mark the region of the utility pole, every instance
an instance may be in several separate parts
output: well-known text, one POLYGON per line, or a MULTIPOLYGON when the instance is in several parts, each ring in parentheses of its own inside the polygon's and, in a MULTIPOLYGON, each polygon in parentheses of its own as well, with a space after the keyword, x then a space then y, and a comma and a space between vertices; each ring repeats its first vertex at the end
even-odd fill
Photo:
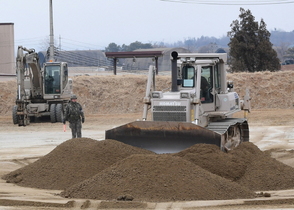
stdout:
POLYGON ((53 62, 55 61, 54 58, 54 40, 53 25, 53 15, 52 0, 49 0, 49 7, 50 23, 50 41, 49 56, 49 62, 53 62))

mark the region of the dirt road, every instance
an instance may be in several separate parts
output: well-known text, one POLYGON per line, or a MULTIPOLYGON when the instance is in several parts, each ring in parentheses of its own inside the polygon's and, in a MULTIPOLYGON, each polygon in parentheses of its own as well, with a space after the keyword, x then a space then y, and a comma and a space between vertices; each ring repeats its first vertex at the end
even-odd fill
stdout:
MULTIPOLYGON (((254 209, 293 209, 294 205, 294 190, 270 191, 271 198, 260 198, 244 200, 242 199, 235 200, 178 202, 158 203, 145 202, 147 203, 130 202, 120 203, 118 207, 117 202, 111 202, 92 200, 67 199, 56 196, 61 191, 51 190, 44 190, 20 187, 14 184, 8 183, 1 179, 0 182, 0 209, 80 209, 84 208, 93 209, 102 208, 151 209, 254 209)), ((58 123, 52 124, 50 122, 34 123, 25 127, 20 127, 12 124, 11 116, 2 116, 0 119, 0 176, 22 167, 35 161, 50 152, 58 145, 71 138, 70 130, 63 132, 62 124, 58 123)), ((262 110, 254 111, 249 115, 250 131, 250 140, 262 150, 270 150, 274 158, 294 168, 294 122, 293 118, 294 110, 289 108, 288 110, 262 110)), ((135 114, 103 115, 96 115, 86 116, 86 121, 83 125, 83 137, 87 137, 98 140, 104 140, 104 131, 111 128, 141 118, 141 113, 135 114)))

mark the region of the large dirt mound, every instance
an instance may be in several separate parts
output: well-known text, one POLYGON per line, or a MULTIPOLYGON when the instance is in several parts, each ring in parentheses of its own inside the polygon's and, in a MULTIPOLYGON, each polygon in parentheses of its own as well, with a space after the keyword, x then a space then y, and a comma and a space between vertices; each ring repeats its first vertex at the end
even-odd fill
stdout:
POLYGON ((235 91, 243 98, 245 91, 246 87, 248 87, 250 91, 251 101, 252 108, 258 109, 271 108, 278 108, 282 109, 293 108, 294 102, 294 94, 291 92, 294 88, 294 71, 287 71, 269 72, 265 72, 245 73, 240 73, 228 74, 228 80, 232 80, 234 83, 235 91))
POLYGON ((179 156, 190 161, 199 166, 215 174, 236 182, 254 191, 261 190, 271 190, 294 189, 294 168, 284 164, 271 157, 268 153, 260 151, 257 146, 250 142, 244 142, 235 149, 227 153, 221 152, 217 146, 212 145, 198 144, 173 155, 179 156))
POLYGON ((153 201, 157 202, 172 201, 207 200, 227 199, 248 198, 254 197, 254 193, 246 188, 228 180, 213 174, 192 163, 181 158, 169 155, 133 155, 121 161, 120 161, 91 178, 69 188, 61 194, 65 197, 110 200, 129 195, 140 201, 153 201))
POLYGON ((294 188, 294 169, 270 157, 268 153, 260 151, 253 143, 246 142, 228 153, 221 152, 217 146, 206 144, 197 144, 179 153, 160 155, 113 140, 98 141, 86 138, 70 139, 61 144, 49 153, 35 162, 8 174, 3 177, 8 182, 12 182, 22 186, 49 189, 66 190, 61 194, 66 197, 93 199, 115 199, 121 196, 132 195, 136 200, 153 201, 161 201, 223 199, 247 198, 253 196, 253 190, 278 190, 294 188))
MULTIPOLYGON (((133 113, 142 112, 143 108, 143 99, 145 95, 146 91, 147 75, 109 75, 107 76, 81 76, 74 78, 73 90, 79 97, 79 102, 84 106, 85 112, 90 114, 99 113, 133 113)), ((170 82, 168 77, 164 76, 158 76, 156 83, 156 87, 161 90, 161 89, 165 89, 170 87, 170 82)))
MULTIPOLYGON (((143 108, 143 100, 145 93, 147 79, 147 75, 142 74, 140 75, 119 75, 85 76, 78 76, 73 78, 73 87, 74 93, 78 95, 79 101, 83 106, 86 114, 128 113, 135 113, 142 112, 143 108)), ((275 108, 286 109, 293 108, 294 100, 294 94, 291 93, 294 88, 294 71, 281 71, 277 72, 267 72, 245 73, 240 73, 228 74, 228 80, 234 81, 234 88, 241 98, 244 98, 246 86, 250 91, 252 108, 256 109, 275 108)), ((15 103, 17 90, 15 81, 0 82, 1 89, 0 96, 0 114, 11 114, 12 107, 15 103)), ((171 86, 171 76, 159 75, 156 80, 156 90, 169 90, 171 86)))
POLYGON ((75 138, 67 141, 61 144, 49 153, 35 162, 31 164, 7 174, 2 178, 10 182, 23 186, 37 188, 62 190, 65 188, 91 177, 118 161, 123 159, 133 154, 153 154, 153 152, 134 147, 112 140, 97 141, 92 139, 84 138, 75 138))

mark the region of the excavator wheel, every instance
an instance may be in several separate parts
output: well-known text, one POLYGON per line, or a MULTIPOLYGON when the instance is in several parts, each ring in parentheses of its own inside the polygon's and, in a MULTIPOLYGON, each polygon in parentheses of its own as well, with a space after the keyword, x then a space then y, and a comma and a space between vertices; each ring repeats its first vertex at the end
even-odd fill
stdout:
POLYGON ((14 105, 13 107, 12 114, 13 122, 14 124, 18 124, 19 122, 17 114, 17 107, 18 109, 17 105, 14 105))
POLYGON ((50 107, 50 117, 51 123, 55 123, 56 121, 56 104, 51 104, 50 107))
POLYGON ((61 104, 57 104, 56 107, 55 113, 56 111, 55 115, 56 113, 56 122, 62 122, 63 120, 63 105, 61 104))

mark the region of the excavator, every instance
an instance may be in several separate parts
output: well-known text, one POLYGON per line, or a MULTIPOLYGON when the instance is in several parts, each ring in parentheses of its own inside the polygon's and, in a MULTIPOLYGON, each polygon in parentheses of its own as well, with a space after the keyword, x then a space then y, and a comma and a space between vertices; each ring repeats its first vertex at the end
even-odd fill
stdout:
POLYGON ((72 80, 68 78, 68 68, 66 62, 50 62, 44 63, 43 68, 40 67, 38 53, 36 53, 34 49, 28 49, 22 46, 18 46, 16 61, 17 81, 17 94, 16 105, 14 105, 12 113, 13 123, 22 126, 30 125, 31 118, 38 118, 44 116, 49 116, 52 123, 58 122, 62 122, 64 108, 68 102, 72 93, 72 80))
POLYGON ((72 80, 68 78, 68 66, 66 62, 55 62, 54 57, 54 48, 53 23, 52 0, 50 0, 50 38, 49 57, 49 61, 40 66, 39 57, 38 53, 36 53, 34 49, 29 49, 22 46, 18 46, 16 60, 17 88, 17 96, 15 104, 13 107, 12 112, 13 123, 22 126, 30 125, 31 118, 39 118, 43 116, 50 116, 51 123, 62 122, 63 116, 63 111, 69 100, 72 93, 72 80))
POLYGON ((227 61, 227 53, 179 53, 174 50, 171 54, 171 87, 168 91, 156 90, 155 80, 155 67, 151 65, 149 70, 145 96, 143 100, 144 104, 142 120, 133 122, 105 131, 105 139, 113 139, 134 146, 150 150, 157 153, 175 153, 183 150, 195 144, 203 143, 217 145, 221 150, 225 152, 233 149, 243 142, 249 141, 249 128, 247 118, 247 113, 250 112, 250 100, 249 91, 247 88, 242 101, 233 88, 233 82, 226 79, 226 70, 225 65, 227 61), (234 114, 244 110, 244 118, 235 118, 234 114))

